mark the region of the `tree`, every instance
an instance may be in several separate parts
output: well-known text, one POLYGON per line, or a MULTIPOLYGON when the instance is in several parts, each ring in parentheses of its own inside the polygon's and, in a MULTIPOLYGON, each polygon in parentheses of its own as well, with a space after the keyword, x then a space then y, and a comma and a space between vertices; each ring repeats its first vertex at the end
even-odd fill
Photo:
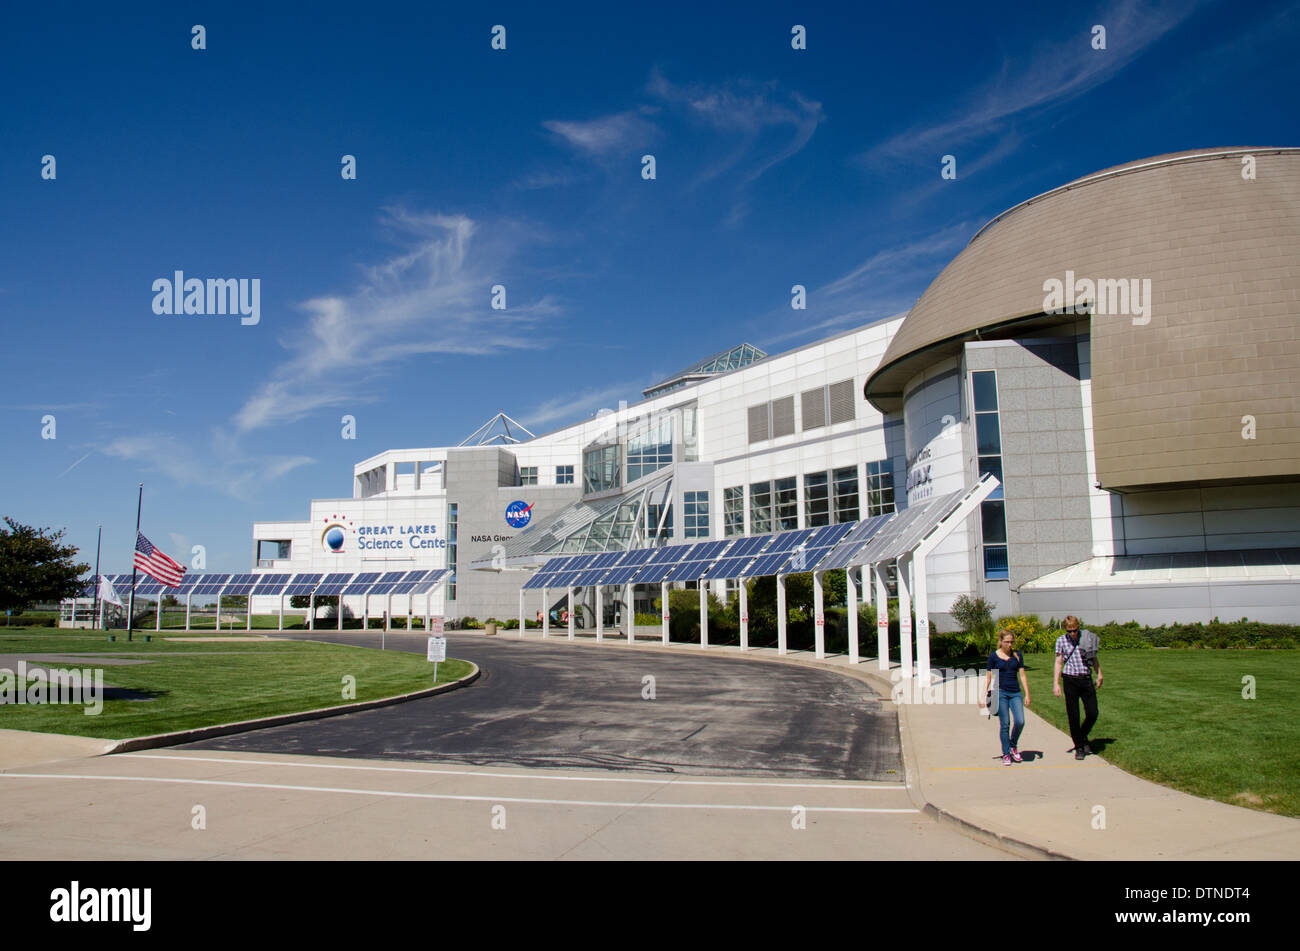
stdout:
POLYGON ((18 613, 34 603, 55 602, 78 593, 82 583, 79 579, 91 566, 73 561, 78 551, 75 546, 60 544, 65 530, 38 529, 18 523, 6 516, 4 520, 6 527, 0 529, 0 610, 11 610, 18 613))

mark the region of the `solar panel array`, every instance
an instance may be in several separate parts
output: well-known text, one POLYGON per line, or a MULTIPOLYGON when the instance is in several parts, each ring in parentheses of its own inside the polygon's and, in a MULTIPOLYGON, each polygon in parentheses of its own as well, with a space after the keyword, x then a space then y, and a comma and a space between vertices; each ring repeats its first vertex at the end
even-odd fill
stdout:
POLYGON ((858 521, 781 532, 773 535, 741 536, 723 540, 552 558, 523 585, 523 589, 558 588, 749 578, 812 571, 820 572, 891 560, 916 547, 973 489, 955 492, 903 510, 858 521))

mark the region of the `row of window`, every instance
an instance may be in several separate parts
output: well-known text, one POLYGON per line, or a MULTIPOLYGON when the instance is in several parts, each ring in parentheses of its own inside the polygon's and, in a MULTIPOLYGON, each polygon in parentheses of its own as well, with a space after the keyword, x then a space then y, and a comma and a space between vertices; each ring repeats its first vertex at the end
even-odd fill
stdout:
MULTIPOLYGON (((556 465, 555 470, 555 485, 574 484, 574 465, 556 465)), ((525 466, 520 468, 520 485, 538 485, 538 466, 525 466)))
MULTIPOLYGON (((980 476, 990 473, 1002 481, 1002 467, 999 412, 995 371, 978 371, 970 373, 972 389, 972 406, 974 411, 976 442, 980 476)), ((984 579, 989 580, 1006 580, 1009 576, 1009 569, 1003 486, 999 486, 981 505, 981 520, 984 562, 984 579)))
MULTIPOLYGON (((804 475, 804 527, 815 527, 857 520, 895 511, 893 478, 890 462, 882 461, 867 463, 867 482, 865 498, 860 491, 858 467, 852 466, 804 475)), ((799 528, 799 512, 797 476, 750 484, 749 489, 750 512, 749 534, 761 534, 799 528)), ((724 537, 745 534, 744 511, 744 486, 724 488, 724 537)))
MULTIPOLYGON (((850 379, 800 393, 799 399, 802 415, 802 431, 809 431, 838 423, 850 421, 855 418, 854 381, 850 379)), ((795 398, 793 395, 748 407, 748 440, 750 444, 790 435, 796 432, 795 398)))

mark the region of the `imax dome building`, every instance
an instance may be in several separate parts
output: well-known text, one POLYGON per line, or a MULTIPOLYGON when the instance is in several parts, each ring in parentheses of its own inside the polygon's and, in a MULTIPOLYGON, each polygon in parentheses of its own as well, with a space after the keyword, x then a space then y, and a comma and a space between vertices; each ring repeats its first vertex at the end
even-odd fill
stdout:
POLYGON ((1300 606, 1300 148, 1197 150, 1137 161, 1089 175, 1017 205, 988 223, 931 284, 905 318, 863 388, 865 399, 888 420, 901 420, 905 438, 907 505, 960 488, 991 472, 1004 484, 931 560, 930 610, 943 613, 958 593, 980 593, 1001 610, 1148 622, 1224 617, 1296 622, 1300 606))

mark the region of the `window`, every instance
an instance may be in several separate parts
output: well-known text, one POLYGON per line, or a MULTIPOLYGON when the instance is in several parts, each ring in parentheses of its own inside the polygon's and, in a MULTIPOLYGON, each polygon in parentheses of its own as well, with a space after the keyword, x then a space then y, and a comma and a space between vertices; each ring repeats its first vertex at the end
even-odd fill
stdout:
POLYGON ((804 475, 805 519, 805 527, 809 528, 830 525, 830 505, 828 475, 824 472, 804 475))
POLYGON ((887 460, 867 463, 867 518, 895 512, 892 464, 887 460))
POLYGON ((750 534, 765 534, 772 531, 772 504, 771 483, 767 481, 750 485, 750 534))
POLYGON ((859 516, 858 474, 857 465, 833 470, 834 508, 834 519, 836 523, 857 521, 859 516))
MULTIPOLYGON (((980 476, 990 472, 1001 481, 1002 471, 996 371, 978 371, 971 373, 972 405, 975 415, 976 441, 980 476)), ((984 548, 984 580, 1005 580, 1009 578, 1009 567, 1003 486, 999 486, 981 505, 981 525, 984 548)))
POLYGON ((780 531, 798 528, 797 480, 794 476, 773 481, 773 494, 775 502, 775 528, 780 531))
POLYGON ((724 488, 724 536, 728 537, 744 534, 744 490, 742 486, 724 488))
POLYGON ((854 381, 850 379, 832 384, 828 388, 829 423, 834 424, 855 419, 854 381))
POLYGON ((627 441, 627 481, 630 483, 672 464, 673 458, 673 426, 671 417, 666 417, 629 437, 627 441))
POLYGON ((450 503, 448 509, 448 545, 447 566, 452 569, 451 578, 447 585, 446 601, 456 601, 456 576, 455 571, 457 555, 458 527, 458 503, 450 503))
POLYGON ((537 485, 538 481, 538 467, 533 466, 529 467, 520 467, 520 485, 537 485))
POLYGON ((590 494, 616 488, 621 485, 619 466, 619 447, 614 445, 584 452, 584 493, 590 494))
POLYGON ((748 442, 752 444, 770 439, 770 419, 769 410, 770 404, 766 403, 755 406, 748 407, 748 442))
POLYGON ((772 438, 794 434, 795 430, 794 396, 790 396, 772 401, 772 438))
POLYGON ((574 465, 561 465, 556 467, 556 485, 574 484, 574 465))
POLYGON ((709 538, 709 493, 705 491, 686 491, 684 495, 683 513, 684 517, 684 538, 709 538))
POLYGON ((801 393, 800 401, 802 414, 802 430, 807 431, 825 426, 827 417, 826 406, 826 387, 821 387, 801 393))

